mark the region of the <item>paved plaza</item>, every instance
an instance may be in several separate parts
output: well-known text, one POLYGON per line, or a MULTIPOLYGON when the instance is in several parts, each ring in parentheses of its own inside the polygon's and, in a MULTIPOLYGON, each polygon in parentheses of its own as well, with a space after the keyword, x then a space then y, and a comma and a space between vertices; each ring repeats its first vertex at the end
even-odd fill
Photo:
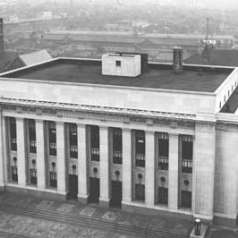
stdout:
POLYGON ((102 237, 123 238, 153 237, 160 238, 182 238, 187 237, 192 226, 192 222, 188 220, 175 217, 171 215, 146 215, 134 214, 122 211, 118 209, 104 209, 94 205, 86 206, 74 201, 62 201, 44 200, 24 195, 19 195, 12 193, 2 193, 0 196, 0 237, 16 238, 21 237, 62 238, 66 237, 75 238, 84 238, 93 237, 98 238, 102 237))
MULTIPOLYGON (((136 238, 140 237, 167 238, 186 238, 191 230, 192 226, 192 221, 171 215, 143 215, 130 213, 116 209, 104 209, 92 204, 87 206, 81 204, 75 201, 65 201, 45 200, 25 195, 20 195, 12 193, 0 193, 0 238, 69 238, 136 238)), ((238 229, 229 229, 216 226, 212 226, 206 238, 238 238, 238 229)))

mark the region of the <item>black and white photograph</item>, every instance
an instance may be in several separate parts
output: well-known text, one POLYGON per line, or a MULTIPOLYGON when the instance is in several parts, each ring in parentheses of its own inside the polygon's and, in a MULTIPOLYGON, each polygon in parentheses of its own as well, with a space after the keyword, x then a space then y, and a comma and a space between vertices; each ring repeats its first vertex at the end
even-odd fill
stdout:
POLYGON ((0 238, 238 238, 238 0, 0 0, 0 238))

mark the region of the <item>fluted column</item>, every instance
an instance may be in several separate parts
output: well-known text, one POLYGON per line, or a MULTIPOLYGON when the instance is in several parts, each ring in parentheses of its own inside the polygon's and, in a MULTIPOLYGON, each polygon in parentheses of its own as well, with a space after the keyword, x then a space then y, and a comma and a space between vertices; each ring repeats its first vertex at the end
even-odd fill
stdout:
POLYGON ((122 162, 123 160, 122 167, 122 204, 126 204, 131 202, 132 200, 132 154, 131 135, 131 130, 127 129, 122 129, 122 162))
POLYGON ((109 154, 109 137, 108 128, 106 127, 100 127, 100 173, 100 198, 99 198, 101 206, 107 206, 109 205, 110 197, 110 176, 109 169, 110 171, 109 154))
POLYGON ((77 124, 78 147, 78 198, 80 202, 87 203, 88 197, 88 177, 87 158, 87 150, 86 131, 86 125, 77 124))
POLYGON ((145 161, 145 199, 146 205, 153 206, 154 206, 155 202, 155 139, 154 132, 146 131, 145 136, 145 161))
POLYGON ((216 135, 215 124, 211 122, 212 123, 201 123, 197 122, 195 128, 194 163, 193 162, 194 178, 194 186, 193 190, 195 194, 194 195, 195 200, 194 201, 193 208, 194 216, 199 217, 204 219, 213 220, 214 198, 214 184, 216 147, 216 135))
POLYGON ((168 201, 169 209, 173 211, 176 211, 178 208, 178 166, 179 152, 178 147, 179 141, 178 137, 179 138, 177 134, 169 134, 169 182, 169 188, 168 201))
POLYGON ((25 139, 25 126, 24 119, 22 118, 16 118, 16 128, 17 146, 17 157, 18 175, 18 184, 22 186, 26 186, 26 158, 25 139))
POLYGON ((36 152, 36 156, 37 164, 36 162, 37 168, 37 187, 40 189, 45 189, 46 187, 46 163, 45 158, 46 154, 45 147, 45 140, 44 125, 44 121, 42 120, 36 120, 36 124, 35 122, 36 128, 36 146, 37 150, 36 152))
POLYGON ((67 191, 66 190, 66 163, 65 156, 66 158, 65 147, 65 136, 64 123, 62 122, 56 122, 56 139, 57 157, 57 191, 62 194, 65 195, 66 195, 67 191))

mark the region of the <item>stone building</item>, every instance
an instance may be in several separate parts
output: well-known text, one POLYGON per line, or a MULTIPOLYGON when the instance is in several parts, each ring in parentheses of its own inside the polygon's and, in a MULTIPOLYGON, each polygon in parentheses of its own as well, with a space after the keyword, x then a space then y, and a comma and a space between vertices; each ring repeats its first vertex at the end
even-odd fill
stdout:
POLYGON ((39 196, 78 200, 85 203, 98 203, 103 206, 116 206, 132 211, 160 213, 176 213, 192 217, 197 217, 218 223, 235 225, 238 211, 238 154, 236 150, 238 143, 238 118, 235 108, 233 113, 222 112, 238 85, 238 69, 233 67, 225 67, 189 65, 183 65, 181 49, 177 48, 174 52, 174 64, 148 63, 143 55, 122 53, 104 55, 101 60, 65 58, 59 58, 14 70, 0 75, 0 188, 7 191, 24 192, 39 196))

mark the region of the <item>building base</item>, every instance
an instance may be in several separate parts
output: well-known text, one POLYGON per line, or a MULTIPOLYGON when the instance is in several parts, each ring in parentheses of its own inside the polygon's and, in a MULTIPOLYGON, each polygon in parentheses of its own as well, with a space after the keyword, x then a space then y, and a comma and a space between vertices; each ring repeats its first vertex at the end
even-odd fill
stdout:
POLYGON ((238 219, 234 218, 230 218, 221 216, 216 216, 215 214, 214 219, 214 224, 216 225, 229 226, 227 227, 237 228, 238 226, 237 219, 238 221, 238 219))
POLYGON ((29 195, 34 197, 46 199, 53 200, 63 201, 67 199, 67 194, 58 193, 57 191, 52 190, 52 191, 48 189, 44 190, 38 190, 37 188, 33 188, 21 187, 8 185, 6 186, 5 187, 5 191, 8 192, 16 193, 24 195, 29 195))
POLYGON ((0 192, 4 192, 5 190, 5 186, 0 186, 0 192))
POLYGON ((85 205, 88 204, 88 196, 82 197, 84 196, 78 196, 78 200, 81 204, 85 205))
POLYGON ((109 208, 110 205, 110 201, 100 200, 99 201, 99 205, 104 208, 109 208))

